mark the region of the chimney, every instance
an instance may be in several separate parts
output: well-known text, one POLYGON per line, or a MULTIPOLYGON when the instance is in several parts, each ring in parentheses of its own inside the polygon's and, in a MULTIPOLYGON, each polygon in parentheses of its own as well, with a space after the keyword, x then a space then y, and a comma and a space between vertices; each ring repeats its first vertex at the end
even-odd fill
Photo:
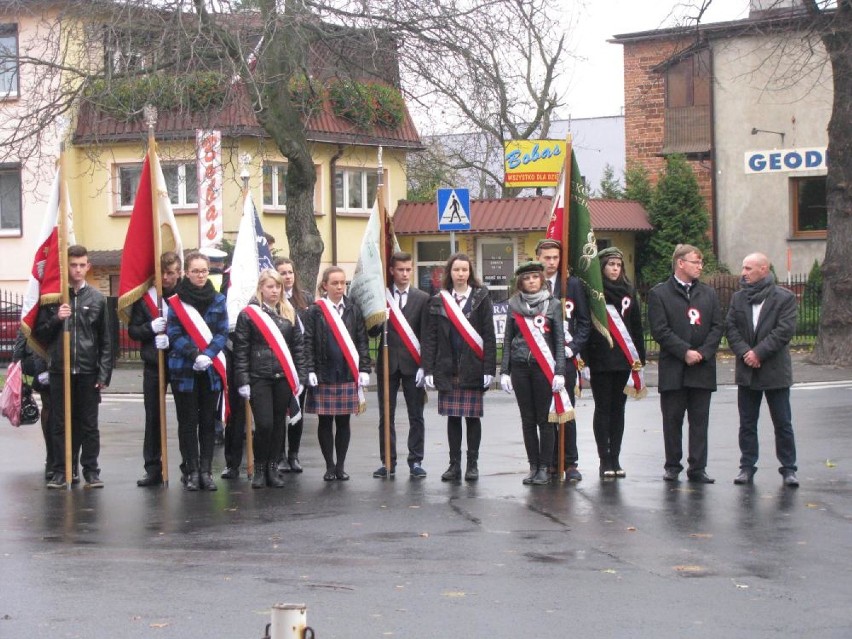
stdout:
POLYGON ((800 12, 804 9, 802 0, 750 0, 749 15, 749 19, 772 17, 779 17, 785 14, 792 14, 800 12))

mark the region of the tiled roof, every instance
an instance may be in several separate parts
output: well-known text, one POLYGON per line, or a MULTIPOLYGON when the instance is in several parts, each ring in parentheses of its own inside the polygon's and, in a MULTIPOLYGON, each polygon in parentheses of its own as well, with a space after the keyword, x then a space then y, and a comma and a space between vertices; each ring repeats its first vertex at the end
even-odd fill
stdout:
MULTIPOLYGON (((268 137, 254 115, 246 90, 236 86, 230 98, 222 108, 202 114, 194 114, 187 112, 163 112, 158 115, 156 134, 157 140, 182 140, 194 138, 196 129, 200 128, 221 130, 224 137, 234 138, 243 136, 268 137)), ((335 116, 326 101, 321 112, 313 115, 306 121, 308 141, 318 142, 414 149, 424 148, 407 108, 402 124, 394 130, 379 126, 371 130, 359 130, 348 120, 335 116)), ((147 127, 141 116, 128 121, 116 119, 97 110, 85 101, 81 107, 74 137, 74 144, 85 144, 143 140, 147 138, 147 127)))
MULTIPOLYGON (((551 196, 538 196, 537 197, 472 200, 470 204, 471 230, 462 233, 495 233, 544 231, 549 221, 551 212, 551 196)), ((653 229, 648 220, 648 214, 639 202, 618 200, 590 199, 589 204, 592 226, 597 231, 649 231, 653 229)), ((438 233, 438 218, 436 202, 420 203, 400 201, 393 217, 394 230, 399 235, 438 233)))

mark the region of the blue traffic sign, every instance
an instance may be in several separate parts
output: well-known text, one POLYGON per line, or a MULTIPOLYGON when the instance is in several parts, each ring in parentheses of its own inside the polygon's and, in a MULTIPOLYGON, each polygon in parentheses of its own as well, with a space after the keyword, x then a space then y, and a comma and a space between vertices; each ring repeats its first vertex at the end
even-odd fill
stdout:
POLYGON ((471 223, 470 218, 470 198, 468 189, 448 188, 450 189, 438 189, 437 196, 438 228, 442 231, 451 231, 470 230, 471 223))

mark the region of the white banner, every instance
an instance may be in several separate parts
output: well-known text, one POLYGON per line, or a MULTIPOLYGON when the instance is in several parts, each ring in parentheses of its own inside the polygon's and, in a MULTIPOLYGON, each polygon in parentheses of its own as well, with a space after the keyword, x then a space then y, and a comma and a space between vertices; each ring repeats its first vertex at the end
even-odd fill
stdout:
POLYGON ((816 147, 814 148, 807 148, 754 151, 747 151, 744 155, 744 170, 746 174, 758 174, 781 173, 812 171, 827 171, 827 156, 826 147, 816 147))
POLYGON ((199 248, 213 247, 218 248, 223 238, 223 174, 221 160, 221 131, 205 131, 200 129, 196 131, 198 199, 199 213, 199 248))

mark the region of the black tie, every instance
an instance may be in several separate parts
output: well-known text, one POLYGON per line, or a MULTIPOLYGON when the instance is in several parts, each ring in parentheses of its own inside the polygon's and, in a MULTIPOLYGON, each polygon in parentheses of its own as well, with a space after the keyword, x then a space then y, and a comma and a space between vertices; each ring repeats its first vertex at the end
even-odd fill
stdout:
POLYGON ((688 299, 690 298, 690 293, 692 285, 688 283, 682 285, 688 299))
POLYGON ((398 289, 397 288, 396 293, 399 299, 399 305, 400 309, 404 308, 405 304, 406 297, 406 292, 398 289))

